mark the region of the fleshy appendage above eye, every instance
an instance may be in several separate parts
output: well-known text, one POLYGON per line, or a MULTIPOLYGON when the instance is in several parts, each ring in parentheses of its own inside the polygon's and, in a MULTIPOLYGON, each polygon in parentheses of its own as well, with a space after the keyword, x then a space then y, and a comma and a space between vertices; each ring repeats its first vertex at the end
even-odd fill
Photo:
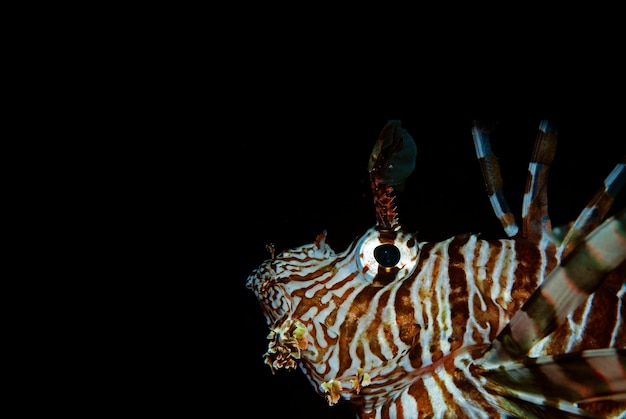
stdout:
POLYGON ((414 170, 417 152, 417 147, 413 138, 406 130, 402 128, 399 120, 389 120, 380 135, 371 154, 368 166, 368 170, 376 179, 380 183, 402 189, 404 183, 414 170))
POLYGON ((413 235, 400 230, 391 232, 387 231, 382 232, 372 227, 357 241, 356 250, 358 252, 357 263, 360 271, 369 283, 377 282, 388 283, 397 278, 404 278, 412 274, 417 264, 420 250, 417 241, 413 235))

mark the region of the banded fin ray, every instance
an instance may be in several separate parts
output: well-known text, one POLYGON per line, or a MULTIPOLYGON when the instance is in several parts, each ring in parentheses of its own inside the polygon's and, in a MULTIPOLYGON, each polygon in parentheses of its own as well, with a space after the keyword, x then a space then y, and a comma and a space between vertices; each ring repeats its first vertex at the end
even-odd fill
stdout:
POLYGON ((503 397, 521 413, 529 414, 529 410, 536 409, 526 404, 535 405, 539 411, 552 412, 550 417, 594 417, 592 404, 601 401, 609 401, 621 404, 626 408, 626 349, 615 349, 588 350, 575 353, 529 358, 509 364, 497 370, 486 371, 482 374, 487 380, 485 386, 488 391, 503 397), (552 415, 557 411, 563 412, 560 416, 552 415))
MULTIPOLYGON (((545 120, 541 120, 529 167, 522 211, 523 224, 522 229, 522 235, 536 243, 540 243, 547 236, 551 236, 551 224, 548 212, 548 200, 547 187, 549 170, 555 155, 558 134, 556 123, 545 120)), ((550 240, 549 245, 555 246, 550 240)))
MULTIPOLYGON (((528 170, 528 174, 522 210, 522 235, 536 243, 540 242, 547 235, 551 235, 551 225, 548 212, 547 178, 550 167, 555 155, 558 135, 557 123, 543 119, 539 125, 539 129, 528 170)), ((506 234, 511 238, 520 232, 515 217, 508 205, 503 192, 503 181, 498 160, 491 148, 490 141, 491 134, 495 128, 496 123, 488 121, 473 120, 472 134, 476 153, 487 189, 487 193, 495 215, 500 221, 506 234)))
POLYGON ((491 148, 490 141, 491 134, 495 128, 496 122, 492 121, 487 121, 473 120, 472 135, 476 153, 487 189, 487 193, 492 207, 496 216, 502 225, 507 236, 512 237, 518 233, 519 229, 515 217, 508 204, 503 193, 503 181, 498 160, 491 148))
POLYGON ((626 154, 606 178, 604 182, 565 234, 559 247, 559 251, 562 257, 566 257, 584 238, 588 234, 601 223, 610 209, 618 192, 623 188, 626 183, 626 154))
POLYGON ((537 342, 555 330, 558 325, 592 293, 600 286, 608 274, 626 260, 626 207, 614 216, 608 218, 581 243, 552 271, 495 339, 484 357, 485 365, 491 364, 493 366, 523 358, 537 342))

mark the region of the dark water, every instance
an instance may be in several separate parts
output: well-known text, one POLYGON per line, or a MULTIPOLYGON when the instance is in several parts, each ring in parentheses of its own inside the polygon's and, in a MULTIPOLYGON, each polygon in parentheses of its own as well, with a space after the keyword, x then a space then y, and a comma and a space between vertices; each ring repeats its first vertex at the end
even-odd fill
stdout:
MULTIPOLYGON (((210 257, 209 265, 229 266, 225 275, 208 278, 209 283, 226 288, 226 292, 217 296, 221 305, 211 307, 220 314, 209 321, 217 324, 219 333, 209 326, 205 332, 218 356, 211 356, 208 362, 224 372, 212 381, 221 389, 206 396, 214 404, 227 394, 236 395, 237 405, 223 404, 234 413, 283 418, 350 418, 352 413, 342 404, 331 407, 314 390, 300 371, 278 371, 275 376, 263 362, 268 329, 254 295, 244 287, 248 273, 269 256, 264 246, 271 241, 279 251, 311 242, 325 228, 328 232, 328 242, 335 251, 342 251, 357 236, 374 223, 374 212, 369 189, 367 162, 373 144, 388 119, 400 119, 416 141, 418 150, 416 168, 397 200, 401 223, 406 231, 416 231, 420 241, 438 241, 458 233, 481 232, 488 237, 505 237, 491 209, 474 152, 469 120, 442 117, 429 118, 412 115, 385 114, 324 119, 322 112, 314 117, 264 119, 224 140, 225 152, 219 157, 226 168, 221 171, 221 184, 229 187, 228 199, 220 200, 217 193, 213 194, 212 208, 226 217, 210 217, 218 230, 228 224, 229 233, 212 237, 210 241, 220 249, 210 257)), ((623 128, 613 121, 603 126, 596 121, 571 120, 561 120, 557 156, 550 171, 549 204, 553 225, 559 225, 575 218, 605 177, 626 151, 623 128)), ((520 217, 527 167, 539 123, 538 119, 501 120, 491 144, 500 160, 507 199, 512 210, 520 217)), ((613 209, 625 207, 624 191, 613 209)))

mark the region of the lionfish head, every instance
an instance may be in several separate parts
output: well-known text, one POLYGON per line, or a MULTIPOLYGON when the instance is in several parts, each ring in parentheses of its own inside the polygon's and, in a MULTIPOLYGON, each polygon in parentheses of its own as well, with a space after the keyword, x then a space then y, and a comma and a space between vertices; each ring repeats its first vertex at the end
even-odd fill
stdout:
MULTIPOLYGON (((349 324, 365 312, 369 301, 354 301, 368 295, 374 299, 384 287, 412 276, 418 263, 420 250, 415 236, 402 230, 399 224, 393 194, 393 187, 400 187, 413 169, 415 158, 415 143, 408 133, 400 127, 399 121, 389 121, 375 145, 368 165, 376 214, 376 224, 354 240, 342 253, 336 253, 326 242, 326 231, 322 232, 313 243, 284 251, 276 255, 273 246, 268 246, 272 256, 249 274, 246 285, 258 299, 270 329, 268 351, 265 355, 265 362, 274 368, 295 368, 297 361, 303 360, 314 371, 316 365, 324 364, 332 351, 341 352, 347 349, 351 340, 359 338, 359 332, 339 325, 349 324)), ((324 382, 324 377, 319 376, 319 383, 324 382)))
MULTIPOLYGON (((399 229, 388 231, 372 227, 354 241, 344 252, 336 254, 326 242, 326 232, 321 233, 313 243, 285 251, 265 261, 249 275, 246 286, 253 291, 259 301, 270 329, 268 349, 264 356, 267 364, 274 370, 281 368, 294 368, 301 362, 302 367, 310 372, 310 379, 317 382, 319 391, 327 382, 329 377, 335 377, 337 370, 343 371, 347 377, 358 377, 358 368, 328 362, 329 358, 336 357, 348 363, 350 342, 361 339, 370 340, 374 338, 367 333, 344 325, 355 324, 368 312, 368 304, 385 292, 386 287, 413 276, 419 257, 419 246, 414 236, 399 229), (326 371, 318 376, 312 371, 326 371)), ((331 404, 338 400, 339 391, 327 390, 331 404)), ((399 353, 387 362, 395 362, 407 353, 399 353)))

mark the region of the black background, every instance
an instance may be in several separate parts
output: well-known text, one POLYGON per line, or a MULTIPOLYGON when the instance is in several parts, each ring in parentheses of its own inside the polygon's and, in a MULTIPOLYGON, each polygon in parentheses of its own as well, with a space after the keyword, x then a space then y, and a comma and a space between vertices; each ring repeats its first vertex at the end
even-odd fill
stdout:
MULTIPOLYGON (((344 250, 354 238, 374 224, 374 210, 369 187, 367 164, 372 147, 388 119, 399 119, 416 141, 418 150, 415 170, 397 199, 400 221, 406 231, 416 232, 420 241, 438 241, 463 232, 481 233, 486 237, 505 237, 488 201, 472 140, 470 119, 444 115, 433 116, 417 113, 326 113, 321 109, 313 114, 296 111, 229 123, 233 127, 218 139, 224 151, 219 155, 220 167, 217 177, 210 177, 207 188, 198 192, 210 196, 210 213, 206 215, 209 231, 215 231, 205 241, 220 250, 208 250, 206 278, 210 290, 206 300, 212 311, 204 331, 209 340, 209 374, 207 385, 212 381, 219 389, 209 391, 209 398, 235 397, 237 402, 228 405, 235 413, 284 418, 348 418, 353 416, 342 403, 329 408, 324 398, 318 395, 299 370, 271 372, 261 358, 266 349, 268 329, 255 297, 245 286, 247 275, 269 255, 264 246, 272 242, 279 251, 311 242, 326 228, 328 244, 337 252, 344 250)), ((574 219, 626 151, 622 122, 566 118, 559 121, 559 140, 548 187, 550 214, 554 226, 574 219)), ((500 120, 492 139, 492 148, 500 160, 506 198, 519 221, 528 165, 539 124, 539 118, 510 118, 500 120)), ((626 205, 623 192, 611 212, 626 205)))

